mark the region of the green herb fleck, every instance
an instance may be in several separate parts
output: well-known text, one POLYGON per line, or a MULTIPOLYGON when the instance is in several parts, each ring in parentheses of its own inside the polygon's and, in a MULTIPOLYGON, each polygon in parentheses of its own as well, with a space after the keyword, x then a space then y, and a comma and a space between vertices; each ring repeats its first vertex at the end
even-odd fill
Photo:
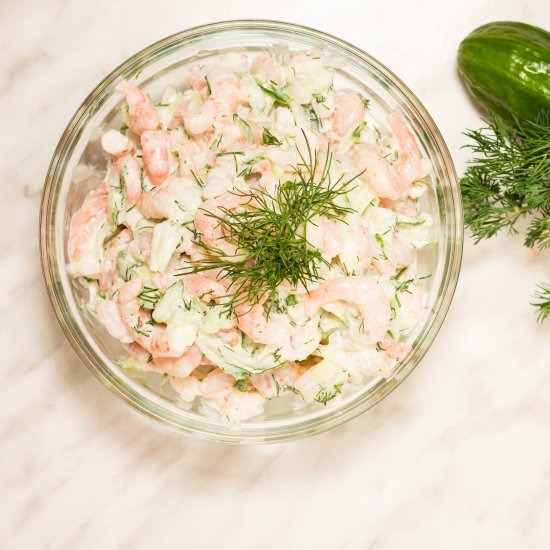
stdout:
POLYGON ((366 126, 368 124, 364 121, 363 121, 354 129, 352 133, 352 137, 356 139, 360 138, 362 132, 366 126))
POLYGON ((262 139, 264 143, 264 145, 270 145, 281 146, 282 142, 272 134, 268 128, 264 128, 262 134, 262 139))
POLYGON ((280 103, 284 105, 290 105, 290 97, 285 93, 280 90, 274 85, 269 86, 265 84, 258 83, 258 85, 262 91, 271 97, 276 100, 276 102, 280 103))

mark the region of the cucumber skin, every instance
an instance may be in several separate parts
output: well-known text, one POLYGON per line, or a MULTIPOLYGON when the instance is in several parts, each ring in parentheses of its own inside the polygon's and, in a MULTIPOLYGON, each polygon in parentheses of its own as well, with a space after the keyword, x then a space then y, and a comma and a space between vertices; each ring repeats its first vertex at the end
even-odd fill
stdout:
POLYGON ((458 67, 469 91, 491 113, 512 124, 515 118, 534 121, 542 110, 550 112, 550 33, 540 28, 519 22, 492 22, 477 28, 461 42, 458 52, 458 67))

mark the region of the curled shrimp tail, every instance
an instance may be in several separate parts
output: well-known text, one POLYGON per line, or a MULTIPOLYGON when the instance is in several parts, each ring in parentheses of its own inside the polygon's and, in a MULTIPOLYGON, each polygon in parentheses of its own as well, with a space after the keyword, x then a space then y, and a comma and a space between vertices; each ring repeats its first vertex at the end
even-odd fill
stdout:
POLYGON ((132 131, 139 135, 146 131, 157 130, 160 126, 160 119, 157 111, 149 97, 137 86, 129 81, 124 80, 116 86, 116 90, 125 95, 128 107, 128 125, 132 131))

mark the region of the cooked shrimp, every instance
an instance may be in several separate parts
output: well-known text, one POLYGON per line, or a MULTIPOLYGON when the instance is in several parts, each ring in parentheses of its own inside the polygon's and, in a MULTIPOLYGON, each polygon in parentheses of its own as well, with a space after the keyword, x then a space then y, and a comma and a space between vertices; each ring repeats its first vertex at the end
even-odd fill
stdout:
POLYGON ((365 113, 365 105, 357 93, 351 92, 347 92, 337 96, 336 100, 336 104, 332 121, 332 129, 338 136, 342 137, 348 132, 356 127, 363 121, 365 113))
POLYGON ((268 399, 293 391, 293 385, 296 380, 306 369, 295 362, 287 362, 284 366, 255 375, 250 375, 250 384, 262 395, 268 399))
POLYGON ((272 314, 269 319, 266 317, 263 305, 261 303, 253 305, 246 304, 236 307, 237 321, 238 327, 256 343, 281 347, 289 341, 290 331, 290 327, 289 320, 284 316, 276 314, 272 314))
POLYGON ((353 155, 356 166, 365 172, 362 176, 372 187, 379 196, 393 200, 399 199, 410 187, 414 181, 418 180, 422 175, 421 155, 415 138, 400 115, 396 113, 391 113, 388 118, 393 131, 397 138, 400 148, 398 160, 392 165, 385 160, 376 146, 371 144, 360 144, 356 146, 353 155))
POLYGON ((158 357, 152 361, 152 366, 163 372, 176 377, 183 378, 188 377, 200 363, 203 356, 199 349, 193 344, 182 356, 173 358, 171 357, 158 357))
POLYGON ((103 229, 108 224, 107 199, 109 192, 108 184, 104 182, 86 198, 82 206, 73 214, 70 224, 68 245, 69 271, 74 277, 83 276, 97 278, 101 275, 103 253, 102 249, 104 240, 106 235, 103 229))
POLYGON ((137 260, 143 263, 149 264, 151 256, 152 248, 152 241, 153 233, 144 233, 131 241, 127 247, 127 251, 137 260))
POLYGON ((251 73, 257 77, 260 81, 267 82, 272 82, 279 87, 283 87, 286 83, 286 74, 282 66, 275 58, 267 54, 260 54, 253 60, 251 67, 251 73))
POLYGON ((113 288, 121 278, 118 272, 116 264, 116 260, 118 253, 122 250, 124 250, 133 239, 132 233, 129 229, 125 228, 115 236, 107 243, 105 251, 105 260, 102 268, 102 272, 98 280, 100 289, 106 293, 110 293, 113 288))
POLYGON ((387 117, 391 127, 397 139, 400 147, 398 160, 393 166, 394 171, 402 188, 408 188, 411 184, 422 176, 422 167, 420 151, 415 137, 408 127, 403 117, 394 111, 387 117))
MULTIPOLYGON (((232 176, 224 169, 220 167, 215 167, 208 173, 202 193, 203 197, 207 199, 216 197, 232 189, 234 181, 234 176, 232 176)), ((233 173, 234 175, 234 168, 233 173)))
POLYGON ((199 381, 192 376, 184 379, 172 378, 171 384, 184 401, 191 402, 198 396, 203 396, 207 403, 219 411, 232 422, 240 422, 261 414, 264 408, 264 399, 260 394, 254 391, 240 391, 234 387, 235 379, 216 368, 209 373, 203 380, 199 381))
POLYGON ((128 107, 128 125, 132 131, 139 135, 146 131, 150 131, 157 130, 160 126, 160 121, 158 113, 152 102, 146 94, 139 88, 135 85, 127 81, 123 81, 116 86, 116 90, 125 94, 128 107))
POLYGON ((127 136, 116 130, 110 129, 102 135, 101 141, 102 149, 113 157, 117 158, 121 156, 130 154, 133 148, 133 145, 131 141, 127 136))
POLYGON ((132 279, 119 289, 117 299, 118 309, 122 320, 126 327, 127 333, 134 341, 150 352, 153 357, 181 357, 194 342, 197 333, 196 328, 190 338, 174 338, 167 328, 163 328, 152 322, 149 314, 140 309, 138 296, 144 285, 142 279, 132 279))
POLYGON ((117 159, 115 163, 115 172, 120 178, 124 184, 125 193, 128 206, 131 206, 136 203, 136 200, 141 190, 141 168, 136 158, 131 155, 124 155, 117 159))
POLYGON ((199 208, 196 213, 194 223, 197 230, 201 235, 202 241, 209 246, 219 249, 230 255, 234 254, 236 248, 226 240, 223 225, 216 217, 223 217, 228 210, 232 210, 243 204, 247 199, 232 193, 226 192, 214 198, 206 200, 199 208))
POLYGON ((169 188, 165 185, 163 185, 146 192, 143 192, 139 194, 136 201, 138 210, 146 217, 155 220, 169 219, 173 201, 173 196, 169 188))
POLYGON ((242 80, 233 72, 225 69, 219 68, 208 72, 208 77, 212 92, 211 96, 215 101, 217 105, 217 111, 220 115, 234 114, 244 99, 242 80))
POLYGON ((272 163, 266 159, 259 161, 259 163, 253 168, 252 173, 260 173, 260 178, 256 185, 258 185, 269 193, 272 193, 278 184, 279 182, 273 172, 272 163))
POLYGON ((197 111, 189 109, 183 116, 183 121, 185 129, 187 132, 195 136, 199 136, 208 132, 213 132, 215 129, 214 125, 215 117, 217 111, 215 102, 209 98, 197 111))
POLYGON ((190 69, 187 80, 189 84, 194 90, 198 91, 202 91, 207 89, 208 85, 203 72, 198 65, 193 65, 190 69))
POLYGON ((214 152, 198 139, 190 139, 183 134, 184 131, 174 130, 169 133, 171 150, 176 151, 178 159, 178 175, 188 177, 195 179, 195 175, 200 174, 204 166, 208 165, 213 166, 215 163, 216 157, 214 152))
POLYGON ((325 304, 332 301, 339 300, 353 304, 358 308, 363 320, 362 330, 369 341, 376 342, 381 340, 386 333, 389 325, 391 314, 390 302, 379 285, 372 279, 366 277, 350 276, 331 280, 321 286, 307 297, 305 303, 305 311, 308 316, 312 316, 325 304))
POLYGON ((410 345, 403 343, 398 342, 387 334, 380 343, 380 348, 388 354, 390 358, 398 360, 402 360, 408 355, 411 350, 410 345))
POLYGON ((185 276, 184 279, 184 283, 185 289, 198 299, 209 301, 214 298, 219 298, 224 297, 227 293, 227 287, 223 282, 207 276, 203 274, 198 273, 185 276))
POLYGON ((141 136, 141 143, 144 163, 147 175, 149 179, 154 185, 159 186, 165 181, 169 174, 170 170, 170 164, 168 146, 168 140, 165 132, 157 130, 144 132, 141 136))
POLYGON ((120 317, 116 303, 110 300, 102 300, 97 304, 96 313, 98 319, 107 330, 111 336, 123 343, 130 343, 134 340, 128 335, 127 330, 120 317))
POLYGON ((181 280, 181 270, 185 267, 190 266, 186 258, 183 257, 179 258, 172 258, 169 263, 164 273, 158 273, 153 271, 151 274, 151 278, 154 285, 159 291, 163 293, 171 286, 180 280, 181 280))

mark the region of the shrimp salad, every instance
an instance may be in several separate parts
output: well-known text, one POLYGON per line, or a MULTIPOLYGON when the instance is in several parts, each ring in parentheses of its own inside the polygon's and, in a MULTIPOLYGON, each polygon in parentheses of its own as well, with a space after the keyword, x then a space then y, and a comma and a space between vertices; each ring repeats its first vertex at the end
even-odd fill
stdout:
POLYGON ((230 423, 261 419, 268 401, 286 397, 290 408, 335 406, 352 389, 390 375, 396 364, 412 351, 405 338, 418 323, 425 307, 425 281, 418 274, 418 250, 433 243, 432 218, 420 209, 418 198, 429 188, 430 163, 422 157, 415 135, 397 112, 375 117, 369 96, 335 84, 336 67, 331 59, 315 52, 287 52, 254 54, 226 53, 209 62, 182 69, 180 87, 167 86, 157 103, 131 81, 121 81, 116 88, 122 99, 122 126, 102 132, 101 144, 108 160, 102 183, 90 192, 69 222, 68 273, 88 290, 85 307, 127 351, 118 360, 124 368, 159 373, 172 387, 183 407, 218 416, 230 423))

